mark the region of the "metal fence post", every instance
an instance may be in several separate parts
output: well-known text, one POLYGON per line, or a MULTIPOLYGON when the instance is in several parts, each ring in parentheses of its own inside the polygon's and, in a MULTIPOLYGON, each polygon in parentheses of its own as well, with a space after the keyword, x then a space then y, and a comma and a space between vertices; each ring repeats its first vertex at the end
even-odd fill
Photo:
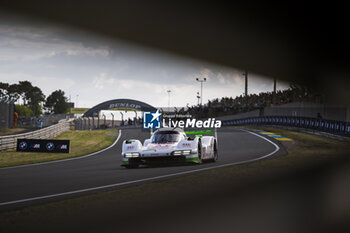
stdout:
POLYGON ((97 118, 98 116, 98 122, 97 125, 98 123, 97 129, 101 128, 100 127, 100 118, 98 114, 97 118))

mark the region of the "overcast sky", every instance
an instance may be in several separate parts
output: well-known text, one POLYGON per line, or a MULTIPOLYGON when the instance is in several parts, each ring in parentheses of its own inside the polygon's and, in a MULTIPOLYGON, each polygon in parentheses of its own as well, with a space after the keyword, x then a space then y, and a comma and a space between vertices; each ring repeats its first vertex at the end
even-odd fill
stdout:
MULTIPOLYGON (((113 40, 78 30, 10 15, 0 14, 0 57, 0 81, 12 84, 27 80, 40 87, 47 97, 54 90, 62 89, 67 97, 71 96, 71 102, 78 102, 78 107, 91 107, 104 101, 120 98, 127 98, 139 100, 157 107, 164 107, 168 105, 168 97, 167 90, 171 90, 170 99, 170 106, 184 106, 197 104, 196 94, 200 89, 200 83, 195 81, 195 77, 208 79, 203 86, 203 103, 211 99, 223 97, 235 97, 244 93, 244 78, 241 70, 216 65, 196 60, 173 55, 120 41, 113 40)), ((249 73, 249 93, 272 91, 273 85, 273 79, 249 73)), ((278 82, 277 89, 285 89, 289 87, 287 83, 278 82)))

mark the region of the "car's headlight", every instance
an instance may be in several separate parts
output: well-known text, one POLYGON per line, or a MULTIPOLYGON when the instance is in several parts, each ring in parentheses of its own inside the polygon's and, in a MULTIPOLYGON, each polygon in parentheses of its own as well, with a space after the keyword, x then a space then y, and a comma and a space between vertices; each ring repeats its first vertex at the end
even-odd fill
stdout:
POLYGON ((175 151, 174 150, 173 155, 177 156, 182 155, 190 155, 191 154, 191 150, 181 150, 183 151, 178 150, 180 151, 175 151))
POLYGON ((133 152, 131 153, 125 153, 125 157, 128 158, 139 157, 140 154, 137 152, 133 152))
POLYGON ((186 150, 182 151, 182 154, 185 155, 190 155, 191 153, 191 151, 189 150, 186 150))
POLYGON ((180 151, 175 151, 174 150, 173 155, 181 155, 183 153, 180 151))

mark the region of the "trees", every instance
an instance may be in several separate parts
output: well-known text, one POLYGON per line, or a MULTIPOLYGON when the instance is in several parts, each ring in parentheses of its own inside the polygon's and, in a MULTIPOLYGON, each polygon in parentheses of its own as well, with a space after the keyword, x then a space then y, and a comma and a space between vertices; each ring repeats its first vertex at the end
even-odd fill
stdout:
POLYGON ((18 92, 18 85, 16 84, 9 85, 8 83, 4 83, 0 82, 0 100, 2 101, 9 102, 13 102, 17 101, 20 96, 18 92))
POLYGON ((23 104, 26 105, 28 104, 28 100, 30 99, 31 92, 33 89, 34 88, 30 81, 19 81, 18 88, 19 94, 22 98, 23 100, 23 104))
POLYGON ((42 111, 40 104, 45 100, 45 96, 39 87, 35 86, 32 85, 31 82, 27 81, 21 81, 17 84, 0 83, 0 100, 11 102, 16 102, 20 97, 22 98, 24 102, 24 106, 25 106, 29 107, 32 111, 35 116, 39 115, 43 112, 42 111))
POLYGON ((57 90, 53 92, 47 97, 45 104, 45 108, 51 112, 56 114, 67 113, 68 111, 69 105, 68 107, 67 98, 63 95, 65 94, 64 91, 60 90, 57 90))
POLYGON ((32 110, 28 107, 23 105, 18 105, 16 104, 14 109, 15 111, 16 112, 17 112, 19 116, 32 116, 34 115, 32 110))
POLYGON ((19 89, 21 89, 20 85, 16 84, 11 84, 13 85, 9 85, 7 89, 7 93, 11 101, 15 102, 16 101, 19 99, 22 91, 19 89))
POLYGON ((36 116, 41 114, 42 113, 42 109, 40 103, 44 102, 45 100, 45 96, 42 92, 41 89, 35 86, 31 88, 30 91, 25 92, 25 96, 27 101, 28 101, 27 105, 33 112, 36 116))
POLYGON ((7 101, 8 96, 7 94, 7 90, 9 85, 8 83, 4 83, 0 82, 0 101, 7 101))
POLYGON ((16 84, 12 84, 4 83, 0 82, 0 101, 10 102, 14 103, 19 99, 23 99, 23 105, 16 105, 16 110, 20 116, 25 116, 32 115, 37 116, 41 114, 42 110, 41 103, 45 102, 44 107, 51 113, 59 114, 62 113, 67 113, 69 106, 67 102, 64 91, 60 90, 56 90, 49 95, 45 101, 45 96, 40 88, 36 86, 33 86, 31 82, 27 81, 20 81, 16 84))

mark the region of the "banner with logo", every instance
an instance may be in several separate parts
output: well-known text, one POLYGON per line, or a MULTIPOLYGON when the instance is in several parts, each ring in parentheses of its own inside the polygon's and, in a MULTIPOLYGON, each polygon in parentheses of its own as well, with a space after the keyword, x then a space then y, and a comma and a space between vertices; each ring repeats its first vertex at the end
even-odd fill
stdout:
POLYGON ((156 112, 144 112, 143 115, 143 128, 146 129, 158 129, 162 127, 168 127, 191 128, 220 128, 222 124, 221 120, 217 120, 214 118, 209 118, 205 120, 204 119, 198 120, 194 118, 193 119, 191 115, 183 115, 179 114, 171 115, 166 115, 162 116, 162 112, 161 114, 158 109, 156 112), (163 121, 161 121, 161 118, 163 118, 163 121))
POLYGON ((49 140, 39 139, 17 139, 17 149, 15 149, 19 152, 33 152, 54 153, 69 153, 70 151, 70 141, 68 140, 55 140, 47 139, 49 140))

